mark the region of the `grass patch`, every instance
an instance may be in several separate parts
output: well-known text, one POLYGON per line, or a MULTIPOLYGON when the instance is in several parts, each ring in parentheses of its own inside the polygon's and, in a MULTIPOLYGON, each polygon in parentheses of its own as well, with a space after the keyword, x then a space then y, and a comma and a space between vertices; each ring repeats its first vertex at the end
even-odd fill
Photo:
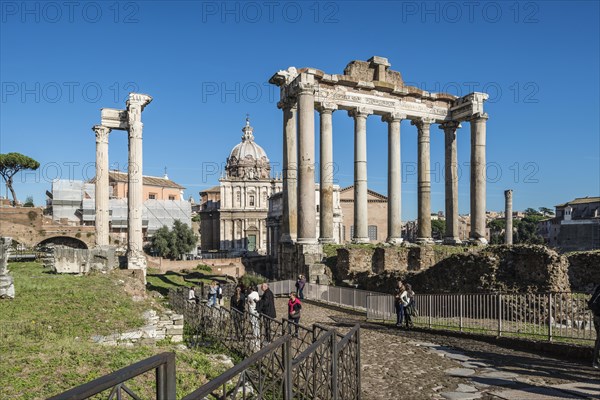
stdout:
MULTIPOLYGON (((16 293, 15 300, 0 300, 0 399, 40 399, 54 395, 158 353, 169 351, 176 351, 178 398, 182 397, 225 370, 220 364, 213 362, 207 354, 215 351, 208 349, 197 350, 179 349, 169 343, 131 348, 102 346, 91 342, 91 335, 121 332, 141 326, 144 322, 141 315, 144 310, 161 307, 149 299, 135 303, 126 292, 126 288, 133 284, 130 279, 117 272, 110 274, 96 274, 81 276, 49 274, 39 263, 12 263, 8 266, 14 278, 16 293)), ((143 398, 154 398, 154 370, 128 383, 143 398)))

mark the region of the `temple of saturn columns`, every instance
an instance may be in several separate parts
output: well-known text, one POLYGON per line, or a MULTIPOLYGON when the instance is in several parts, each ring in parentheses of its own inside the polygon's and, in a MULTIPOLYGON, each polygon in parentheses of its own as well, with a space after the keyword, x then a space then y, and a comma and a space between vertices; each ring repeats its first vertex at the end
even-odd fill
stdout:
POLYGON ((143 124, 141 120, 141 115, 144 108, 152 101, 152 97, 144 94, 130 93, 125 110, 121 110, 105 108, 101 109, 101 124, 93 127, 96 137, 96 168, 95 191, 95 223, 96 245, 100 247, 109 246, 109 175, 108 152, 108 137, 111 130, 126 130, 128 134, 128 234, 127 259, 128 269, 146 269, 146 259, 143 253, 142 211, 143 210, 142 139, 143 124))
MULTIPOLYGON (((460 243, 458 236, 458 196, 457 131, 463 122, 469 122, 471 130, 470 212, 471 216, 470 241, 485 245, 486 182, 485 177, 487 115, 482 108, 488 94, 476 92, 460 97, 444 93, 433 93, 405 85, 401 73, 390 69, 391 65, 386 58, 374 56, 367 61, 352 61, 346 67, 343 74, 329 74, 314 68, 298 69, 291 67, 272 76, 269 82, 280 87, 280 101, 277 106, 283 110, 283 194, 284 214, 282 242, 298 244, 299 253, 306 254, 319 251, 315 244, 331 242, 333 229, 333 178, 332 113, 339 110, 347 111, 354 121, 354 243, 368 243, 367 202, 367 142, 366 121, 369 116, 376 115, 388 124, 388 226, 387 241, 392 244, 401 244, 401 187, 400 124, 402 120, 411 120, 418 133, 418 243, 431 243, 430 127, 437 123, 443 131, 445 144, 445 198, 446 232, 444 242, 448 244, 460 243), (315 173, 315 108, 320 114, 320 235, 316 238, 315 173)), ((304 266, 296 270, 306 270, 315 259, 300 261, 304 266)))

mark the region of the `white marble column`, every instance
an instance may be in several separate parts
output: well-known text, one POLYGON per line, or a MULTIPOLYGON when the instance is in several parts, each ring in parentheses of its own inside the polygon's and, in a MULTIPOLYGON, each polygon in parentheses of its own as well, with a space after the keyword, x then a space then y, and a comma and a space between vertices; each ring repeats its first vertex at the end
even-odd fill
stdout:
POLYGON ((95 132, 96 142, 96 166, 95 189, 95 240, 96 246, 109 246, 109 225, 110 221, 109 210, 109 170, 108 143, 110 128, 100 125, 96 125, 91 129, 95 132))
POLYGON ((457 150, 457 129, 461 127, 459 123, 454 121, 449 121, 439 126, 440 129, 443 129, 445 136, 445 224, 446 222, 444 244, 460 244, 458 221, 458 173, 457 150))
POLYGON ((367 148, 366 125, 367 118, 373 111, 363 108, 358 108, 349 112, 350 116, 354 117, 355 127, 354 137, 355 141, 354 152, 354 235, 352 239, 352 243, 369 243, 368 228, 368 202, 367 171, 367 148))
POLYGON ((505 244, 509 245, 513 245, 513 203, 512 198, 513 190, 505 190, 504 195, 505 193, 505 244))
POLYGON ((334 168, 333 159, 332 126, 332 114, 338 107, 334 104, 323 103, 319 106, 320 118, 320 216, 320 228, 319 243, 335 243, 333 232, 333 214, 334 210, 333 197, 333 178, 334 168))
POLYGON ((143 162, 142 149, 142 136, 143 124, 141 120, 141 115, 144 107, 152 101, 152 97, 142 94, 131 93, 127 102, 129 129, 128 192, 128 248, 127 253, 128 269, 146 269, 146 260, 143 250, 142 216, 144 199, 143 198, 143 181, 142 166, 143 162))
POLYGON ((430 126, 435 120, 428 118, 420 118, 422 119, 412 121, 412 124, 417 126, 418 130, 418 229, 416 242, 420 243, 432 243, 431 228, 431 193, 430 170, 430 126))
POLYGON ((312 75, 303 75, 301 75, 307 80, 299 83, 300 88, 298 94, 298 213, 298 235, 297 242, 300 244, 317 244, 316 231, 316 213, 315 190, 315 144, 314 121, 314 84, 312 75))
POLYGON ((471 127, 471 165, 470 169, 471 187, 470 199, 471 213, 471 228, 470 239, 475 242, 482 244, 487 244, 486 233, 486 154, 485 150, 486 146, 486 122, 489 116, 485 113, 481 114, 477 113, 470 121, 471 127))
POLYGON ((401 215, 401 159, 400 153, 401 143, 400 128, 402 119, 406 119, 406 115, 402 115, 397 113, 393 113, 382 117, 382 120, 388 123, 388 222, 387 220, 388 228, 387 242, 391 244, 398 244, 402 243, 401 230, 402 230, 401 215))
POLYGON ((298 215, 297 192, 297 117, 297 106, 294 98, 289 102, 279 104, 283 110, 283 183, 282 191, 283 193, 282 231, 281 242, 294 242, 297 238, 298 215))

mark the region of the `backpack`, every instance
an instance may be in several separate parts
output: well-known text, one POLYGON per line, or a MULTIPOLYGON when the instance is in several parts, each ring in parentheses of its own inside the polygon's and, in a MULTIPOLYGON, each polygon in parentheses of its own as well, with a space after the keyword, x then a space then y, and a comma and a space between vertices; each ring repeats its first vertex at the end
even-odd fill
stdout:
POLYGON ((600 316, 600 284, 595 290, 592 296, 588 302, 588 306, 591 311, 592 311, 594 315, 599 316, 600 316))

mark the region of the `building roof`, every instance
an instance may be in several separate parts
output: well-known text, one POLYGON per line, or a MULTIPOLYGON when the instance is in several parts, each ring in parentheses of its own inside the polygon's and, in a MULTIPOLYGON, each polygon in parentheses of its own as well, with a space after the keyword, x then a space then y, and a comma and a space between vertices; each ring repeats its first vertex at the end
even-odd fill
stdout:
POLYGON ((579 198, 575 198, 575 199, 566 203, 561 204, 554 206, 557 207, 566 207, 567 205, 584 204, 591 203, 600 202, 600 197, 591 197, 587 196, 585 197, 579 198))
MULTIPOLYGON (((143 185, 147 186, 166 187, 180 189, 184 189, 186 188, 172 181, 167 178, 163 178, 151 176, 143 176, 143 185)), ((126 172, 116 171, 109 171, 109 181, 116 182, 128 182, 128 175, 126 172)), ((90 184, 95 182, 95 177, 90 180, 90 184)))
POLYGON ((200 190, 200 194, 205 193, 220 193, 220 188, 219 184, 208 189, 201 191, 200 190))
MULTIPOLYGON (((370 189, 367 189, 368 194, 372 195, 373 196, 382 200, 386 200, 389 198, 386 196, 381 194, 370 189)), ((340 192, 344 192, 354 188, 354 185, 351 185, 341 189, 340 192)))

